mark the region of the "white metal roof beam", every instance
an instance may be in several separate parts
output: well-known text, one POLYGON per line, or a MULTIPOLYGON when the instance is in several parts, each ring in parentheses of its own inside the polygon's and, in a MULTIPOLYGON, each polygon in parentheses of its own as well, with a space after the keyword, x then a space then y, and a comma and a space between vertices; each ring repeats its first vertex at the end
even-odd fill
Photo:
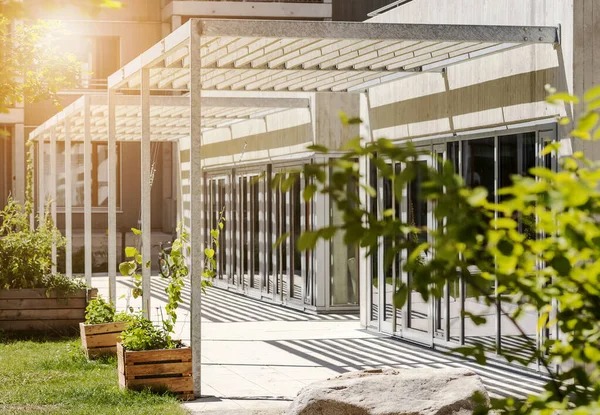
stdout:
POLYGON ((251 21, 212 19, 208 20, 192 19, 192 30, 197 30, 201 36, 232 36, 262 38, 305 38, 308 33, 311 38, 323 38, 389 40, 414 40, 447 41, 530 43, 559 43, 559 38, 557 27, 539 26, 501 26, 479 25, 403 24, 350 22, 305 22, 283 21, 251 21))
POLYGON ((173 0, 168 9, 163 10, 163 20, 169 19, 171 15, 190 16, 205 16, 209 17, 220 16, 262 18, 268 17, 273 18, 319 19, 330 19, 332 15, 332 5, 330 2, 324 3, 316 3, 280 2, 275 3, 271 2, 250 2, 246 3, 237 1, 181 1, 173 0))

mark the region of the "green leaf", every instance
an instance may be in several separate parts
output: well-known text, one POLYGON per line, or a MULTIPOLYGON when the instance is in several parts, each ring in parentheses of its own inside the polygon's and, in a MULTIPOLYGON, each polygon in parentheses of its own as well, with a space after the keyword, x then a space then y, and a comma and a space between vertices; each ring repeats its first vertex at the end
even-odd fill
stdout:
POLYGON ((313 197, 317 190, 317 186, 313 184, 306 185, 303 191, 303 200, 306 201, 310 201, 313 197))
POLYGON ((505 256, 509 256, 513 253, 514 245, 510 240, 506 239, 502 239, 498 242, 497 246, 498 250, 505 256))
POLYGON ((546 101, 550 103, 564 102, 569 103, 573 103, 575 104, 579 102, 579 98, 576 96, 563 92, 558 92, 560 93, 556 93, 549 95, 546 99, 546 101))
POLYGON ((326 154, 329 153, 329 149, 325 146, 316 144, 312 144, 314 145, 307 146, 307 150, 316 152, 317 153, 322 153, 326 154))
POLYGON ((586 109, 589 111, 594 111, 600 108, 600 99, 597 99, 588 103, 586 109))
POLYGON ((215 253, 214 249, 210 248, 206 248, 204 251, 205 256, 208 258, 213 258, 215 254, 215 253))
POLYGON ((492 226, 498 229, 516 229, 517 227, 517 223, 514 219, 505 217, 500 217, 502 218, 496 218, 491 221, 491 226, 492 226))
POLYGON ((276 241, 274 242, 273 247, 274 249, 278 247, 283 243, 285 242, 285 241, 289 236, 290 235, 289 232, 286 232, 278 237, 276 241))
POLYGON ((118 0, 103 0, 101 6, 101 7, 114 9, 123 7, 122 6, 122 2, 118 0))
POLYGON ((347 125, 358 124, 363 123, 361 119, 357 117, 349 117, 345 112, 341 111, 339 113, 339 117, 342 123, 342 124, 347 125))
POLYGON ((591 344, 586 344, 584 347, 584 354, 587 358, 593 362, 600 362, 600 351, 598 348, 591 344))
POLYGON ((289 191, 294 184, 295 184, 298 179, 298 175, 296 174, 289 174, 281 183, 281 189, 284 193, 285 192, 289 191))
POLYGON ((361 183, 360 185, 365 191, 369 197, 374 198, 377 196, 377 191, 372 187, 368 185, 364 184, 361 183))
POLYGON ((471 191, 467 198, 468 203, 473 206, 479 206, 486 202, 488 193, 487 189, 483 187, 476 187, 471 191))
POLYGON ((577 129, 572 133, 576 133, 578 137, 585 139, 590 139, 590 132, 594 129, 598 122, 600 118, 600 114, 593 112, 589 112, 579 118, 577 124, 577 129))
POLYGON ((472 313, 468 311, 464 311, 464 313, 465 317, 470 319, 475 325, 481 325, 485 324, 487 320, 486 317, 472 313))
POLYGON ((568 259, 563 256, 555 256, 550 262, 550 266, 555 269, 558 273, 558 274, 562 276, 568 276, 571 270, 571 265, 568 259))
POLYGON ((142 234, 141 230, 140 230, 136 228, 131 228, 132 231, 134 235, 138 235, 138 236, 142 234))
POLYGON ((125 250, 125 256, 129 258, 135 257, 138 252, 136 248, 134 247, 126 247, 125 250))
POLYGON ((406 302, 408 295, 408 286, 404 283, 399 283, 393 295, 393 304, 395 308, 400 309, 403 307, 406 302))
POLYGON ((119 270, 122 276, 129 276, 135 270, 136 266, 130 262, 126 261, 119 264, 119 270))
POLYGON ((541 156, 544 156, 550 154, 559 150, 561 145, 560 142, 551 142, 545 146, 541 153, 541 156))
POLYGON ((315 231, 316 232, 310 231, 305 231, 300 236, 297 241, 297 248, 299 251, 303 251, 311 249, 315 247, 319 237, 319 233, 315 231))
POLYGON ((583 97, 585 102, 590 102, 596 100, 600 98, 600 85, 596 85, 589 89, 585 92, 583 97))
POLYGON ((360 137, 355 137, 343 143, 342 149, 348 151, 352 151, 358 153, 362 150, 361 139, 360 137))
POLYGON ((547 313, 541 313, 538 319, 537 324, 537 331, 540 332, 541 332, 542 329, 545 328, 549 318, 549 314, 547 313))

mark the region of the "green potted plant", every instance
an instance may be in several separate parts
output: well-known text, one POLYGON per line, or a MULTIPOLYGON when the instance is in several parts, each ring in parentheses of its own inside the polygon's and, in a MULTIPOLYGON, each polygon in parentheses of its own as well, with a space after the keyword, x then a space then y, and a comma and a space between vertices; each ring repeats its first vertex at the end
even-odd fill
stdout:
MULTIPOLYGON (((141 318, 132 322, 121 335, 121 341, 117 345, 118 371, 119 383, 122 388, 135 389, 149 389, 159 391, 169 391, 176 394, 182 400, 194 399, 192 371, 192 347, 185 346, 178 340, 173 339, 174 327, 177 320, 177 309, 182 297, 181 293, 189 273, 187 258, 189 252, 188 233, 179 225, 179 237, 173 241, 170 253, 163 257, 171 271, 166 278, 170 281, 165 289, 167 296, 166 317, 162 319, 162 326, 156 327, 149 319, 141 318)), ((225 223, 221 218, 219 229, 211 232, 212 246, 205 250, 205 270, 202 276, 202 289, 210 286, 216 264, 214 257, 218 243, 218 236, 225 223)), ((126 253, 132 260, 121 263, 120 270, 123 275, 132 276, 139 283, 139 268, 143 261, 137 249, 129 247, 126 253)), ((136 287, 140 295, 140 283, 136 287)))
POLYGON ((95 297, 97 291, 89 289, 78 279, 71 279, 59 274, 51 274, 53 244, 59 247, 64 244, 64 240, 48 215, 38 219, 38 225, 35 229, 30 226, 31 203, 27 202, 23 205, 9 198, 8 204, 0 211, 0 330, 13 331, 76 331, 79 323, 83 318, 88 299, 95 297))
POLYGON ((116 355, 116 345, 120 340, 121 332, 126 329, 129 324, 139 318, 138 316, 124 311, 120 312, 116 312, 115 306, 100 296, 89 301, 85 311, 85 321, 79 324, 82 347, 88 359, 92 359, 104 355, 116 355))

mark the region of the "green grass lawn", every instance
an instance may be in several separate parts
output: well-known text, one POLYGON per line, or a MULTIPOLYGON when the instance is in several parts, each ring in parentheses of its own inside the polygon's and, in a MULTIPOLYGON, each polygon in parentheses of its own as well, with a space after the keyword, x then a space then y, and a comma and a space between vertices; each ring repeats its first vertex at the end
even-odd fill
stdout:
POLYGON ((0 415, 26 415, 30 414, 59 415, 105 415, 124 414, 131 415, 156 414, 177 415, 186 413, 174 397, 143 392, 123 391, 119 389, 115 358, 88 362, 80 349, 80 341, 72 339, 48 339, 22 340, 8 339, 0 334, 0 415))

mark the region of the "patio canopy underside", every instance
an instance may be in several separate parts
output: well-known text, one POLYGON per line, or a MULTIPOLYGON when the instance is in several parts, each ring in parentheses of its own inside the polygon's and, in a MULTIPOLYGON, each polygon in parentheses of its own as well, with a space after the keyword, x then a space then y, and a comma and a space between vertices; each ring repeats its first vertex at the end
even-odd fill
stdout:
MULTIPOLYGON (((70 139, 74 141, 83 141, 87 135, 91 141, 106 141, 108 134, 108 105, 106 95, 94 95, 81 98, 47 121, 29 136, 35 140, 49 140, 53 138, 58 141, 66 140, 67 122, 70 139)), ((226 127, 235 123, 252 119, 260 119, 271 114, 293 108, 309 108, 309 98, 259 98, 230 96, 206 97, 202 99, 202 127, 204 131, 216 128, 226 127)), ((190 100, 188 96, 153 96, 150 103, 150 119, 151 141, 174 141, 189 136, 190 100)), ((116 138, 120 141, 139 141, 141 133, 141 109, 139 96, 123 95, 117 97, 115 117, 116 138)))
MULTIPOLYGON (((117 96, 115 119, 116 139, 122 141, 139 141, 142 127, 141 97, 131 94, 131 90, 141 91, 142 68, 149 71, 148 88, 155 94, 150 101, 150 140, 155 141, 174 141, 189 136, 191 107, 189 94, 192 53, 198 57, 201 86, 201 126, 203 132, 294 108, 309 108, 310 98, 296 98, 303 93, 363 91, 369 87, 427 71, 439 71, 450 65, 529 44, 555 44, 559 42, 559 30, 553 27, 426 25, 333 22, 222 20, 191 20, 111 76, 108 81, 110 90, 126 92, 117 96), (198 47, 192 52, 191 35, 199 37, 198 47)), ((57 141, 65 140, 65 122, 69 121, 70 140, 81 141, 88 135, 90 140, 106 140, 108 133, 108 108, 106 95, 99 95, 80 99, 42 125, 31 134, 31 138, 49 140, 53 134, 57 141)))
POLYGON ((540 27, 390 24, 374 23, 211 20, 192 19, 183 26, 111 77, 108 84, 112 88, 139 89, 141 82, 139 68, 146 67, 151 69, 150 88, 161 90, 189 90, 190 51, 189 40, 193 30, 200 36, 200 47, 192 52, 200 55, 202 90, 267 91, 354 91, 416 73, 440 69, 465 60, 488 55, 526 44, 559 42, 559 33, 556 27, 540 27))

